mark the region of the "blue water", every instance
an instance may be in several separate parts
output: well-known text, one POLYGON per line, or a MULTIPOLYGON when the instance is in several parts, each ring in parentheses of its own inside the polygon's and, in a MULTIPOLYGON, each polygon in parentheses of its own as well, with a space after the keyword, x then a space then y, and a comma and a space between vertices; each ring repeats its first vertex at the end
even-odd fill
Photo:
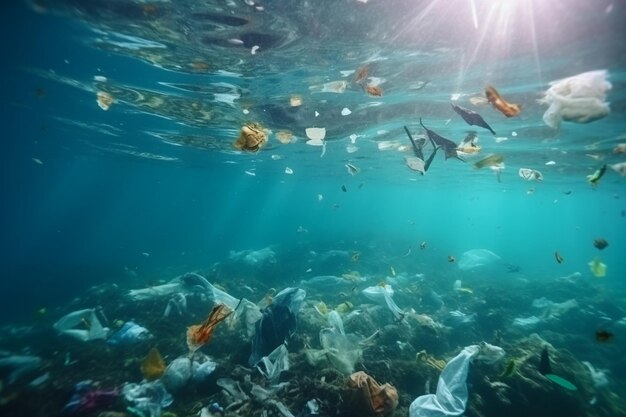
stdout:
MULTIPOLYGON (((233 67, 234 57, 214 55, 206 45, 193 53, 209 56, 213 70, 204 75, 152 65, 129 54, 106 52, 91 44, 100 35, 91 28, 122 30, 125 24, 94 13, 87 22, 72 17, 72 5, 63 13, 36 13, 24 5, 4 6, 0 40, 3 52, 2 85, 2 243, 1 318, 20 321, 36 308, 61 304, 92 285, 108 282, 124 283, 131 275, 147 282, 171 278, 174 274, 207 266, 228 256, 229 251, 306 242, 312 247, 337 242, 391 242, 400 254, 426 240, 432 250, 415 268, 444 268, 447 255, 485 247, 523 268, 527 276, 543 279, 578 271, 590 276, 587 263, 600 253, 592 245, 593 238, 604 237, 611 245, 600 254, 610 270, 603 283, 609 288, 623 286, 626 270, 623 253, 626 236, 626 180, 610 170, 597 188, 590 187, 585 178, 602 164, 584 154, 602 154, 608 164, 625 160, 610 153, 614 145, 624 141, 626 102, 626 51, 622 42, 624 6, 621 2, 551 9, 556 29, 545 28, 542 12, 534 10, 539 48, 534 55, 527 42, 502 47, 495 32, 478 42, 469 13, 457 11, 444 20, 440 4, 418 9, 399 1, 390 17, 369 15, 366 7, 380 9, 380 5, 355 3, 337 5, 342 10, 353 8, 354 16, 344 15, 346 33, 341 34, 342 21, 323 7, 307 6, 321 28, 294 29, 296 40, 276 54, 261 48, 256 56, 247 50, 233 52, 243 65, 233 67), (497 150, 487 132, 479 132, 483 144, 507 155, 507 166, 499 183, 491 172, 439 156, 425 177, 406 169, 403 153, 378 151, 377 142, 389 140, 409 145, 400 126, 408 123, 415 132, 421 116, 432 130, 459 140, 469 128, 447 108, 452 92, 479 95, 487 82, 499 86, 524 105, 522 117, 507 120, 487 106, 477 108, 508 141, 497 150), (105 113, 95 103, 94 74, 123 85, 211 102, 211 96, 168 89, 162 82, 201 86, 224 81, 240 87, 246 94, 231 106, 216 102, 220 117, 206 125, 159 117, 128 103, 116 103, 105 113), (548 81, 607 67, 613 87, 608 98, 613 112, 603 120, 583 125, 566 123, 557 134, 540 121, 544 108, 536 103, 548 81), (370 97, 358 89, 339 94, 313 92, 307 87, 342 79, 340 70, 356 70, 365 58, 374 57, 375 76, 388 78, 383 97, 370 97), (253 119, 274 130, 291 128, 300 141, 284 146, 275 140, 259 154, 237 154, 228 144, 236 138, 240 124, 253 119), (159 142, 151 132, 217 137, 224 150, 198 149, 159 142), (320 158, 320 148, 305 146, 304 127, 327 126, 328 152, 320 158), (531 166, 545 173, 543 183, 525 183, 515 173, 521 166, 531 166), (299 93, 306 103, 295 119, 289 117, 288 96, 299 93), (349 155, 344 149, 352 133, 360 135, 358 152, 349 155), (569 43, 557 31, 569 22, 578 22, 569 43), (177 159, 170 162, 138 157, 138 151, 177 159), (370 32, 359 34, 354 19, 365 19, 370 32), (353 178, 344 169, 348 161, 362 170, 353 178), (556 249, 567 259, 565 265, 557 265, 552 255, 556 249), (422 91, 409 88, 417 81, 429 81, 422 91), (430 12, 431 19, 417 20, 417 10, 430 12), (353 110, 351 117, 337 115, 344 106, 353 110), (216 69, 243 73, 238 77, 220 74, 216 69), (429 27, 437 19, 447 22, 442 29, 429 27), (136 155, 119 152, 131 148, 136 155)), ((507 29, 510 43, 517 43, 528 8, 507 29)), ((289 6, 267 3, 265 13, 290 18, 289 6)))

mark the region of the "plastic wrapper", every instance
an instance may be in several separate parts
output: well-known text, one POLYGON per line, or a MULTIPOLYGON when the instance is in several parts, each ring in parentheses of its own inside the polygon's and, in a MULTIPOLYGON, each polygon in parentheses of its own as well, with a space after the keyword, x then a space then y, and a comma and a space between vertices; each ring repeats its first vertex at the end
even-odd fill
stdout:
POLYGON ((122 392, 126 401, 130 404, 128 410, 134 415, 146 417, 160 417, 163 409, 171 404, 173 400, 171 395, 167 392, 163 384, 158 380, 153 382, 146 382, 139 384, 131 383, 123 385, 122 392))
POLYGON ((463 253, 460 258, 458 264, 459 269, 464 270, 471 270, 480 267, 492 264, 500 260, 500 256, 486 249, 473 249, 463 253))
POLYGON ((544 122, 549 126, 556 129, 560 127, 561 121, 566 121, 580 123, 588 123, 603 118, 610 113, 609 103, 605 101, 607 92, 613 87, 607 79, 608 74, 606 70, 598 70, 583 73, 567 78, 551 82, 550 86, 541 102, 550 105, 543 116, 544 122))
POLYGON ((399 320, 403 318, 403 312, 395 303, 392 298, 394 293, 393 288, 389 285, 380 285, 376 286, 372 286, 364 289, 362 293, 365 297, 375 302, 380 305, 385 306, 391 311, 395 318, 399 320))
POLYGON ((490 363, 494 363, 500 360, 504 355, 504 351, 498 347, 484 343, 480 345, 472 345, 465 348, 455 357, 447 363, 439 378, 436 393, 420 396, 411 403, 409 410, 409 417, 431 417, 460 416, 464 413, 468 400, 467 377, 472 358, 490 363))
POLYGON ((170 363, 167 367, 164 374, 161 378, 161 380, 166 388, 173 392, 177 391, 191 384, 202 382, 212 374, 218 365, 207 356, 197 351, 193 356, 193 359, 187 355, 179 357, 170 363))
POLYGON ((130 345, 154 338, 153 335, 145 328, 131 321, 127 321, 124 325, 107 340, 107 343, 113 345, 130 345))
POLYGON ((83 310, 75 311, 64 316, 53 325, 54 329, 61 333, 82 341, 86 341, 106 338, 109 332, 108 327, 103 327, 98 318, 94 309, 87 309, 83 310))

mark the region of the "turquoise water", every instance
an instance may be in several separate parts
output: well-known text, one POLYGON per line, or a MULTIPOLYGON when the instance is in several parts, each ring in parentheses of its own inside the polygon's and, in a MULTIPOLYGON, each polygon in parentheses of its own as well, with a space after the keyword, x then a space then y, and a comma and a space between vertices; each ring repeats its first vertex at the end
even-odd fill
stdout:
MULTIPOLYGON (((626 140, 626 47, 624 43, 626 5, 619 1, 534 1, 530 0, 408 1, 208 1, 145 1, 27 1, 3 7, 0 42, 3 50, 1 115, 3 127, 0 310, 2 324, 31 323, 34 310, 60 307, 93 286, 115 283, 124 288, 143 287, 228 260, 231 252, 274 246, 287 265, 262 278, 283 287, 307 278, 307 253, 339 249, 361 253, 361 268, 377 282, 389 275, 390 268, 410 274, 423 273, 437 285, 460 279, 469 286, 480 283, 506 293, 516 273, 482 277, 480 272, 464 275, 447 257, 459 258, 469 249, 486 248, 517 268, 525 281, 539 285, 580 271, 584 285, 592 285, 625 312, 624 298, 611 299, 611 292, 625 290, 626 179, 610 167, 596 187, 586 181, 600 166, 626 162, 614 149, 626 140), (608 70, 610 115, 588 124, 564 122, 559 130, 548 127, 541 118, 547 106, 538 102, 552 81, 603 68, 608 70), (403 126, 420 136, 419 118, 429 128, 459 144, 471 129, 477 132, 481 153, 465 162, 437 155, 425 176, 409 169, 404 158, 413 156, 403 126), (233 145, 243 124, 255 122, 270 131, 268 144, 256 153, 238 151, 233 145), (508 119, 488 104, 473 103, 490 83, 509 101, 523 106, 519 116, 508 119), (480 113, 498 134, 465 123, 450 107, 451 102, 480 113), (472 164, 492 152, 505 156, 500 182, 491 168, 476 169, 472 164), (381 83, 382 96, 369 96, 355 80, 355 72, 366 67, 371 84, 381 83), (307 145, 306 129, 326 127, 325 148, 307 145), (605 278, 594 278, 587 264, 598 255, 609 268, 605 278), (545 179, 529 183, 518 176, 519 168, 539 169, 545 179), (96 102, 97 91, 109 92, 115 102, 104 112, 96 102), (324 83, 341 82, 343 92, 324 92, 324 83), (601 252, 592 245, 595 238, 606 238, 610 245, 601 252), (278 131, 291 131, 292 143, 280 143, 278 131), (360 171, 351 176, 345 164, 355 165, 360 171), (301 98, 301 106, 290 106, 292 96, 301 98), (555 250, 566 260, 557 264, 555 250)), ((324 273, 340 275, 345 269, 324 273)))

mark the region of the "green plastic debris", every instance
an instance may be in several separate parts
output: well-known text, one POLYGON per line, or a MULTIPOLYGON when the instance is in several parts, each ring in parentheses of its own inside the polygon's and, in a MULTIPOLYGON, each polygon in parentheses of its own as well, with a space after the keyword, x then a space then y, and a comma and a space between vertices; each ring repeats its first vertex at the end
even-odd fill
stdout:
POLYGON ((554 374, 545 374, 544 376, 548 379, 564 388, 572 391, 576 391, 577 387, 570 382, 561 377, 554 374))

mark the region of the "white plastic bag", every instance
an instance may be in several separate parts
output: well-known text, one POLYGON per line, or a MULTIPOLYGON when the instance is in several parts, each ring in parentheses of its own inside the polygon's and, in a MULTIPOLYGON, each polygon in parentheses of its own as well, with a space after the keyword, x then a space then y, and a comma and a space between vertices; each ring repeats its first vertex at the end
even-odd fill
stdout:
POLYGON ((59 333, 67 335, 81 341, 86 341, 98 339, 105 339, 109 333, 109 329, 101 324, 95 312, 95 309, 87 309, 83 310, 75 311, 64 316, 56 322, 53 326, 59 333))
POLYGON ((480 345, 472 345, 465 348, 455 357, 447 363, 439 378, 436 393, 420 396, 411 403, 409 410, 409 417, 432 417, 459 416, 464 413, 468 399, 468 391, 466 382, 470 364, 473 358, 491 363, 498 362, 504 355, 504 351, 498 347, 484 343, 480 345))

